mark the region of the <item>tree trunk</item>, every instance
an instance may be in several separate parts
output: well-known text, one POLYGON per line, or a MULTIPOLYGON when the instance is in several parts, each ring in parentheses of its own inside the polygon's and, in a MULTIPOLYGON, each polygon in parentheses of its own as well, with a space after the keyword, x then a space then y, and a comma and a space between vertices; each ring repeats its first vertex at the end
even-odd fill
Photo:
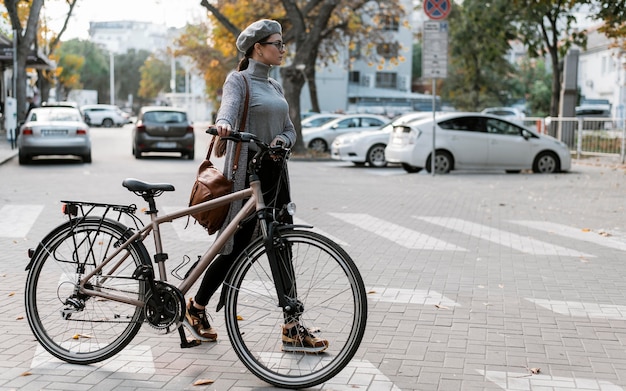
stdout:
POLYGON ((305 81, 303 73, 295 68, 295 66, 291 66, 287 67, 282 67, 280 71, 283 82, 284 95, 289 105, 289 109, 290 117, 296 130, 297 136, 296 144, 294 145, 292 149, 294 153, 305 153, 305 148, 302 139, 301 125, 300 120, 300 95, 305 81))

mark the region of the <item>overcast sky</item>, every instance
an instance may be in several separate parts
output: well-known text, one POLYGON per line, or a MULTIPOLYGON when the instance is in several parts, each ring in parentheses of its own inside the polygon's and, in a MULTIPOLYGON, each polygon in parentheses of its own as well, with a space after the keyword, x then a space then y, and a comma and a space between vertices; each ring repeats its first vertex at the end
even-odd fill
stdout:
MULTIPOLYGON (((63 41, 74 38, 88 39, 89 22, 96 21, 115 21, 124 20, 147 21, 172 27, 182 27, 188 22, 193 23, 206 17, 206 9, 200 5, 200 0, 80 0, 74 9, 68 28, 62 37, 63 41)), ((42 9, 40 17, 46 19, 53 30, 58 32, 61 28, 67 13, 68 8, 63 0, 46 0, 44 9, 42 9)))

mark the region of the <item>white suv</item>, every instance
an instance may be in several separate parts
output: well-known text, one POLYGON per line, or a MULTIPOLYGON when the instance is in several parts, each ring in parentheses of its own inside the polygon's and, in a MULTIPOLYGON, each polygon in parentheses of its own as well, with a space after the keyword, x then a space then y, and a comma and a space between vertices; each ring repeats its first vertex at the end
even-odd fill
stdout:
POLYGON ((129 115, 121 110, 116 105, 96 104, 94 105, 85 105, 81 107, 81 109, 86 117, 90 126, 100 126, 105 127, 122 126, 130 122, 129 115))

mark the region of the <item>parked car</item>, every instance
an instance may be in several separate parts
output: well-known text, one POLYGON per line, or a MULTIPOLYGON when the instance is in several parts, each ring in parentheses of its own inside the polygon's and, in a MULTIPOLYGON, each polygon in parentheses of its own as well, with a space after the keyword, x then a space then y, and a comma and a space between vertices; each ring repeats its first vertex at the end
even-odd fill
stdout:
POLYGON ((345 115, 330 121, 319 127, 303 128, 302 131, 303 142, 306 147, 318 152, 325 152, 329 150, 329 147, 337 136, 347 133, 376 129, 388 122, 387 118, 379 115, 365 114, 354 114, 352 115, 345 115))
MULTIPOLYGON (((523 170, 531 170, 537 173, 552 173, 568 171, 571 167, 571 158, 569 149, 564 143, 550 136, 539 134, 500 117, 478 113, 448 113, 436 115, 436 128, 435 147, 436 151, 435 168, 437 173, 446 173, 456 169, 500 169, 510 173, 517 173, 523 170)), ((433 118, 426 118, 395 127, 391 134, 389 143, 385 150, 386 157, 389 162, 400 163, 407 172, 418 172, 424 168, 431 172, 433 118)))
POLYGON ((317 127, 321 126, 330 121, 343 116, 342 114, 330 113, 317 113, 307 117, 301 121, 301 128, 310 128, 317 127))
POLYGON ((575 108, 575 117, 583 119, 583 130, 609 130, 613 129, 613 121, 611 113, 611 109, 609 104, 598 104, 586 103, 575 108))
POLYGON ((520 125, 524 125, 525 113, 522 111, 514 107, 490 107, 492 108, 487 108, 481 111, 482 114, 489 114, 501 117, 516 123, 520 125))
POLYGON ((331 158, 337 160, 350 161, 357 165, 363 165, 368 164, 372 167, 386 167, 388 162, 385 157, 385 149, 389 140, 390 134, 394 127, 421 118, 432 117, 432 112, 412 112, 397 117, 385 125, 378 129, 344 134, 336 137, 331 147, 331 158))
POLYGON ((122 126, 130 122, 130 116, 116 106, 103 104, 96 104, 94 105, 87 105, 81 106, 81 109, 86 116, 91 126, 100 126, 105 127, 122 126))
POLYGON ((19 135, 17 140, 19 164, 28 164, 33 157, 47 155, 74 155, 80 157, 84 163, 91 163, 92 159, 91 150, 91 142, 89 128, 78 108, 66 106, 47 106, 31 109, 19 131, 19 135))
POLYGON ((141 108, 132 132, 132 138, 133 142, 132 151, 134 156, 138 159, 142 157, 142 153, 147 152, 180 152, 182 157, 186 157, 192 161, 194 158, 194 148, 195 140, 194 129, 184 109, 164 106, 148 106, 141 108))

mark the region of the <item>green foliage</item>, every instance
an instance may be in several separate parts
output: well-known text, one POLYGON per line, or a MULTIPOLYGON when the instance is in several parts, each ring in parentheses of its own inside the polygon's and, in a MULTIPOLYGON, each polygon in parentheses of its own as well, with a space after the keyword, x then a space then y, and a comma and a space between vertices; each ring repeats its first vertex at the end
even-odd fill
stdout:
MULTIPOLYGON (((107 101, 109 96, 110 87, 109 78, 109 54, 90 41, 85 41, 77 39, 73 39, 65 42, 60 46, 57 52, 60 63, 65 62, 64 57, 69 55, 83 58, 84 62, 82 66, 68 71, 78 73, 80 83, 83 89, 90 89, 98 91, 98 96, 101 101, 107 101)), ((65 84, 61 81, 60 89, 61 94, 56 97, 63 98, 70 90, 75 88, 70 85, 65 84)))
POLYGON ((448 77, 445 81, 441 95, 446 101, 450 101, 457 109, 476 111, 488 106, 505 104, 510 98, 511 81, 509 77, 513 72, 512 66, 506 59, 505 54, 510 47, 509 42, 514 36, 508 0, 465 0, 462 5, 455 5, 449 18, 449 46, 448 77))
POLYGON ((159 94, 168 90, 171 74, 170 65, 152 54, 145 62, 140 69, 141 76, 140 87, 138 91, 138 96, 143 99, 152 100, 156 98, 159 94))
POLYGON ((131 48, 126 54, 115 55, 115 65, 115 80, 116 102, 118 97, 124 100, 130 95, 137 98, 141 77, 140 69, 150 55, 150 51, 142 50, 137 51, 131 48))

